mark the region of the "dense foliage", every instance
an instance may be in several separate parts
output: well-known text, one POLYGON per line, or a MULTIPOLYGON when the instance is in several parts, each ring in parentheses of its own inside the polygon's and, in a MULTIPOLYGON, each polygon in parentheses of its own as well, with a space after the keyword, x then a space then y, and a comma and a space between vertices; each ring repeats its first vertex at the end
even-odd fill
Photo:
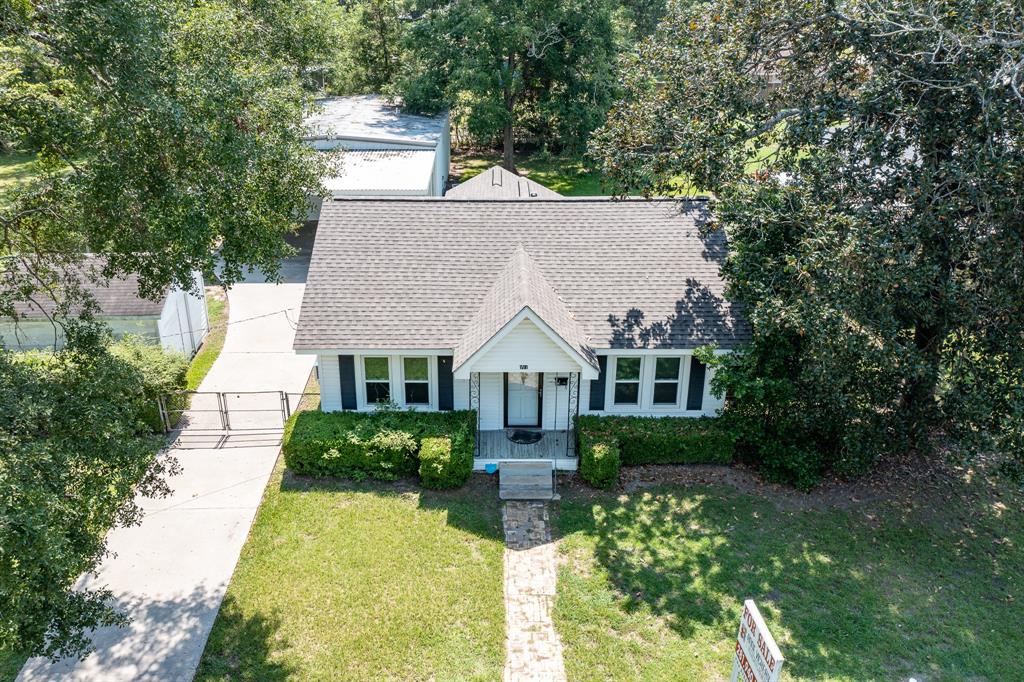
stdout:
POLYGON ((424 0, 414 8, 421 18, 410 26, 407 33, 408 59, 399 89, 407 106, 414 111, 433 112, 456 107, 464 116, 470 134, 487 142, 502 140, 505 168, 513 169, 516 130, 527 130, 532 140, 559 148, 582 148, 590 132, 601 123, 615 91, 612 70, 617 51, 613 14, 615 6, 607 0, 528 0, 514 3, 501 0, 424 0))
POLYGON ((730 463, 733 457, 733 440, 731 435, 716 418, 614 416, 582 415, 577 418, 577 429, 582 443, 586 438, 617 444, 621 452, 621 457, 623 465, 660 464, 721 463, 730 463))
POLYGON ((194 270, 212 270, 216 261, 222 282, 237 281, 247 265, 273 274, 289 248, 281 237, 296 227, 306 208, 308 191, 318 192, 326 158, 303 144, 301 122, 309 70, 330 48, 318 28, 322 1, 189 2, 185 0, 113 0, 99 4, 75 0, 54 0, 46 2, 6 2, 0 5, 0 140, 38 158, 39 177, 13 190, 0 210, 0 253, 0 315, 14 316, 16 301, 37 297, 57 298, 54 318, 61 324, 89 310, 78 284, 84 278, 102 280, 114 274, 137 273, 144 293, 155 294, 170 284, 190 286, 194 270), (100 272, 83 272, 75 266, 84 251, 106 256, 100 272))
POLYGON ((451 437, 426 437, 422 439, 418 455, 420 480, 423 487, 433 489, 444 489, 461 487, 468 481, 472 473, 474 443, 471 430, 467 428, 451 437))
POLYGON ((372 413, 303 411, 292 416, 286 425, 282 450, 287 466, 296 473, 317 476, 344 476, 358 478, 368 477, 385 480, 411 475, 418 470, 417 457, 424 438, 449 438, 452 442, 452 451, 459 460, 452 465, 457 467, 467 447, 471 460, 474 445, 475 413, 467 411, 445 412, 428 412, 380 410, 372 413))
POLYGON ((592 144, 617 192, 665 193, 677 187, 681 176, 716 194, 713 211, 732 244, 725 270, 731 297, 744 303, 754 339, 745 353, 720 357, 715 387, 730 396, 725 416, 738 438, 741 455, 762 463, 773 475, 808 486, 827 468, 850 474, 865 470, 881 454, 910 448, 929 453, 940 442, 960 444, 962 452, 995 449, 1024 462, 1024 146, 1024 11, 1010 0, 943 0, 923 6, 902 1, 790 0, 767 4, 741 0, 713 0, 694 9, 675 4, 657 33, 625 66, 625 94, 592 144))
POLYGON ((84 633, 87 628, 124 622, 124 617, 104 602, 111 595, 105 590, 71 590, 81 573, 94 570, 106 554, 106 533, 112 526, 137 524, 142 515, 134 500, 135 491, 150 496, 167 493, 163 477, 174 470, 174 460, 153 457, 161 440, 154 438, 144 420, 150 402, 145 394, 146 383, 132 364, 101 349, 84 352, 66 350, 53 354, 0 352, 0 648, 53 657, 84 655, 90 643, 84 633))
POLYGON ((177 415, 184 407, 184 401, 188 398, 180 393, 187 389, 186 377, 189 367, 189 361, 184 354, 170 351, 141 337, 129 335, 110 346, 110 352, 114 357, 124 361, 135 369, 142 383, 143 395, 146 401, 142 414, 143 419, 148 427, 155 433, 163 432, 164 427, 157 401, 164 396, 169 400, 169 407, 177 415))
POLYGON ((620 450, 614 438, 598 439, 589 434, 581 433, 579 441, 579 472, 582 479, 592 486, 601 489, 610 489, 616 484, 621 466, 620 450))

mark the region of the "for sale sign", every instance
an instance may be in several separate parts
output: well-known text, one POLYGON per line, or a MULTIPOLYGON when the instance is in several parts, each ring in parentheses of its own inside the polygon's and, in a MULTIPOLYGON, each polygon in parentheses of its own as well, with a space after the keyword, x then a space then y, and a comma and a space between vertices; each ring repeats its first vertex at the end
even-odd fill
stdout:
POLYGON ((781 653, 765 624, 753 600, 745 600, 735 650, 731 682, 777 682, 780 676, 783 660, 781 653))

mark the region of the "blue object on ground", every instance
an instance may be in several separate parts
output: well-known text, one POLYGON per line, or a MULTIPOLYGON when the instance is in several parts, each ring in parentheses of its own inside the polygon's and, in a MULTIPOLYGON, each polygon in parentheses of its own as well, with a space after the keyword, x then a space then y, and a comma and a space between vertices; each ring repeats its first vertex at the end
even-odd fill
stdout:
POLYGON ((499 466, 495 463, 486 463, 485 466, 485 472, 489 474, 493 474, 497 472, 499 466))

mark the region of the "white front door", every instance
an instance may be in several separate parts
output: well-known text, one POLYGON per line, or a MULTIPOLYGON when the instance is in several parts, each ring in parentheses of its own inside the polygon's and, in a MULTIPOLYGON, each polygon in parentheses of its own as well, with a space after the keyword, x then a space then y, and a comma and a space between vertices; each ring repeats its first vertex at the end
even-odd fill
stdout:
POLYGON ((507 416, 506 420, 508 426, 528 426, 539 427, 540 383, 538 373, 530 372, 515 372, 507 374, 507 387, 506 398, 507 416))

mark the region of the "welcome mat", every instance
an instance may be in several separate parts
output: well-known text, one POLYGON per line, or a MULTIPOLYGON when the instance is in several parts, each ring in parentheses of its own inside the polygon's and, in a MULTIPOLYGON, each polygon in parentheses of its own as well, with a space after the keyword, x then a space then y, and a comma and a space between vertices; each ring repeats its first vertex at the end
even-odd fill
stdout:
POLYGON ((517 429, 507 433, 508 439, 515 443, 526 445, 534 444, 540 441, 544 435, 542 431, 517 429))

